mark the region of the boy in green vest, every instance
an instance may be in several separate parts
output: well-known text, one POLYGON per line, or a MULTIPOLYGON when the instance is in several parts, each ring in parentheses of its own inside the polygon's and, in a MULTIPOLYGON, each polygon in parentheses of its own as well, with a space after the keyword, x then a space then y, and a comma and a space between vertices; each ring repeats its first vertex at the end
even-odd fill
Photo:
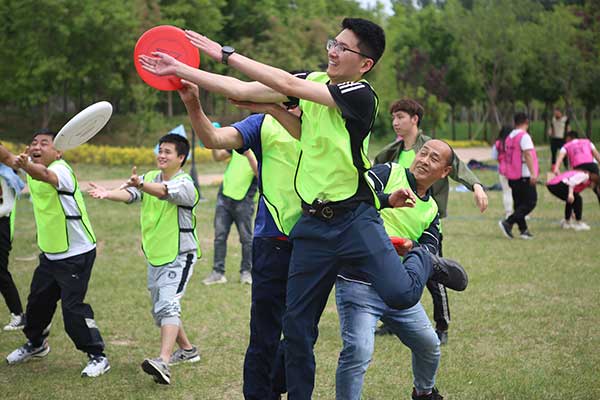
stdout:
POLYGON ((118 189, 108 190, 93 183, 88 193, 94 198, 131 203, 141 201, 141 212, 142 248, 148 263, 147 269, 148 285, 152 303, 152 312, 156 325, 160 327, 161 337, 160 357, 147 359, 142 362, 142 369, 154 378, 157 383, 170 385, 171 377, 169 366, 185 362, 196 362, 201 359, 197 348, 189 341, 182 324, 180 302, 193 271, 193 267, 200 253, 195 232, 196 222, 194 211, 199 199, 199 195, 190 176, 181 169, 185 163, 191 146, 185 137, 174 134, 168 134, 159 139, 159 150, 156 158, 158 170, 149 171, 144 175, 138 177, 135 166, 128 181, 118 189), (178 351, 171 353, 176 342, 179 347, 178 351))
POLYGON ((240 283, 245 284, 251 284, 252 252, 252 221, 254 214, 254 198, 257 190, 256 177, 256 158, 250 149, 242 155, 234 151, 217 149, 213 149, 212 153, 214 161, 230 160, 223 177, 223 182, 219 189, 217 196, 214 220, 215 235, 214 240, 214 252, 213 271, 202 281, 206 285, 218 284, 227 282, 225 275, 225 260, 227 248, 227 240, 232 224, 236 225, 242 250, 240 269, 240 283))
MULTIPOLYGON (((360 400, 364 378, 374 350, 374 330, 379 319, 384 320, 389 330, 411 349, 414 384, 412 398, 416 400, 437 400, 442 399, 434 385, 440 358, 440 342, 421 303, 405 310, 395 310, 387 306, 371 286, 364 269, 347 267, 342 267, 336 281, 336 297, 343 347, 340 353, 336 375, 336 398, 342 400, 360 400)), ((383 205, 393 191, 404 188, 412 191, 417 199, 413 208, 382 208, 381 214, 387 234, 391 237, 405 238, 405 243, 398 251, 403 257, 410 250, 419 246, 435 254, 439 252, 440 237, 438 208, 431 189, 435 182, 448 176, 452 168, 453 152, 448 144, 439 140, 430 140, 416 152, 414 160, 408 168, 396 163, 377 164, 368 173, 383 205)))
MULTIPOLYGON (((301 200, 303 214, 290 233, 293 244, 287 287, 286 311, 283 323, 287 388, 289 400, 311 399, 315 373, 314 345, 317 341, 319 320, 334 284, 339 266, 343 264, 368 265, 374 288, 387 304, 398 309, 409 308, 418 302, 428 279, 433 276, 451 288, 464 291, 468 280, 466 272, 456 263, 417 249, 409 254, 403 261, 399 259, 385 232, 377 211, 378 201, 365 176, 371 164, 366 156, 370 134, 378 109, 378 97, 363 76, 371 70, 382 55, 385 47, 385 35, 382 28, 373 22, 358 18, 344 18, 340 34, 326 42, 328 61, 327 71, 295 75, 248 58, 195 32, 186 31, 187 38, 207 56, 232 67, 256 81, 245 83, 230 77, 220 78, 186 66, 166 54, 158 52, 138 58, 144 69, 159 75, 175 75, 194 82, 208 90, 225 94, 230 98, 266 103, 281 103, 297 97, 302 111, 301 153, 294 180, 295 188, 301 200)), ((389 196, 394 207, 408 206, 414 198, 407 190, 400 190, 389 196)))
MULTIPOLYGON (((410 167, 418 152, 431 138, 425 135, 420 128, 424 115, 424 109, 418 102, 412 99, 407 98, 398 100, 391 105, 389 111, 392 118, 392 125, 398 139, 386 146, 375 157, 375 164, 390 162, 398 163, 406 168, 410 167)), ((442 219, 446 217, 449 192, 449 178, 464 185, 473 192, 473 196, 475 203, 482 213, 486 210, 488 203, 488 198, 479 180, 474 174, 458 157, 454 157, 451 171, 449 175, 434 183, 432 187, 432 194, 439 208, 440 215, 442 219)), ((448 333, 450 318, 448 295, 445 287, 438 282, 431 280, 426 285, 432 297, 434 319, 436 323, 436 331, 442 344, 446 344, 448 340, 448 333)), ((380 335, 392 333, 383 325, 376 333, 380 335)), ((439 254, 443 255, 443 236, 440 231, 440 249, 439 254)))
POLYGON ((95 320, 91 306, 83 302, 86 294, 96 254, 96 240, 76 178, 69 164, 61 159, 62 154, 53 145, 55 133, 48 130, 42 130, 35 133, 27 152, 20 154, 15 165, 25 170, 32 201, 37 231, 37 242, 40 249, 39 264, 34 272, 26 309, 27 318, 24 333, 28 340, 26 344, 7 355, 8 365, 20 363, 33 358, 45 357, 50 351, 47 339, 51 322, 59 299, 61 303, 65 329, 79 350, 88 354, 89 362, 80 375, 88 377, 96 377, 110 370, 110 365, 104 351, 104 343, 95 320))

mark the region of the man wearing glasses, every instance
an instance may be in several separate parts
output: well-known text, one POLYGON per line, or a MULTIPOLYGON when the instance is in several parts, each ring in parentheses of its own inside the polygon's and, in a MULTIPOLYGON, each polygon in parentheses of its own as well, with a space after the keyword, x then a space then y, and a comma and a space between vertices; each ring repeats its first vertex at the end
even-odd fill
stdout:
POLYGON ((314 388, 315 365, 313 348, 318 336, 318 323, 334 283, 340 265, 364 266, 375 290, 391 308, 408 308, 418 302, 426 282, 432 275, 445 282, 447 287, 463 291, 467 284, 466 272, 457 264, 417 249, 406 256, 403 263, 398 257, 386 234, 376 209, 382 200, 386 206, 411 206, 415 196, 403 189, 378 199, 364 175, 371 166, 366 154, 366 147, 378 108, 378 98, 368 82, 362 79, 384 53, 385 37, 382 28, 370 21, 347 17, 342 23, 342 31, 328 45, 328 65, 326 73, 317 72, 298 77, 276 68, 252 60, 195 32, 186 31, 187 38, 206 55, 231 66, 257 82, 244 83, 228 77, 214 81, 214 76, 183 65, 164 54, 154 53, 155 57, 140 56, 140 60, 145 69, 161 75, 176 75, 199 84, 206 89, 218 92, 239 100, 251 100, 257 102, 281 102, 297 97, 302 111, 301 153, 294 180, 295 189, 301 200, 303 214, 290 233, 293 246, 289 269, 287 292, 287 307, 283 323, 288 399, 310 399, 314 388))

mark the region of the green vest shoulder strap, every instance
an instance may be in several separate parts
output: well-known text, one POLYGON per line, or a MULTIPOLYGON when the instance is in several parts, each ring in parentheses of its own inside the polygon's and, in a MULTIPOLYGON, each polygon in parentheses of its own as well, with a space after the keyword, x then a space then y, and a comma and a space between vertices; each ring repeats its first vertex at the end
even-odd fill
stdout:
MULTIPOLYGON (((381 210, 381 216, 384 222, 384 226, 389 236, 395 236, 418 240, 424 232, 436 218, 438 212, 438 208, 436 203, 431 195, 424 201, 417 196, 414 208, 388 208, 381 210)), ((396 190, 401 189, 406 189, 413 190, 410 185, 405 168, 398 164, 392 164, 392 169, 387 183, 384 189, 384 193, 391 193, 396 190)))
MULTIPOLYGON (((191 233, 196 244, 198 243, 195 231, 196 224, 195 213, 195 208, 199 200, 199 193, 195 189, 195 201, 194 206, 190 207, 179 206, 151 195, 143 194, 140 220, 142 235, 142 248, 149 263, 154 266, 160 266, 173 262, 176 258, 180 251, 180 234, 191 233), (180 228, 179 212, 190 214, 192 228, 180 228)), ((160 170, 151 170, 144 175, 144 181, 153 182, 161 172, 160 170)), ((171 180, 184 179, 193 180, 188 174, 182 172, 174 176, 171 180)), ((201 256, 197 244, 198 256, 201 256)))
POLYGON ((261 191, 264 202, 278 229, 287 236, 300 217, 302 212, 300 200, 294 188, 293 182, 300 151, 300 142, 292 137, 272 116, 266 114, 261 127, 261 144, 262 150, 261 175, 261 191))
POLYGON ((223 180, 223 194, 230 198, 238 201, 243 199, 246 195, 255 176, 253 171, 246 156, 240 154, 234 150, 224 175, 223 180))
POLYGON ((37 232, 38 245, 42 252, 50 254, 65 253, 69 248, 69 244, 67 226, 67 220, 81 220, 85 232, 91 242, 95 243, 96 239, 90 222, 82 195, 79 189, 78 182, 71 168, 67 162, 61 159, 55 161, 49 165, 49 168, 58 164, 65 166, 69 171, 73 180, 74 188, 72 192, 60 191, 56 189, 53 185, 27 177, 28 184, 32 199, 37 232), (66 215, 60 199, 63 196, 67 198, 71 197, 74 201, 78 211, 76 215, 66 215))

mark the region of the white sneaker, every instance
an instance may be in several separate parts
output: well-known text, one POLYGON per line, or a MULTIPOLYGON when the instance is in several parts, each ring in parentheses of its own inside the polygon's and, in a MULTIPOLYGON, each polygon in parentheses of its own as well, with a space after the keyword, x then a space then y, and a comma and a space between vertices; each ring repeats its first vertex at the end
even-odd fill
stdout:
POLYGON ((564 219, 560 221, 560 225, 562 229, 572 229, 573 227, 573 223, 572 225, 571 220, 566 220, 564 219))
POLYGON ((251 285, 252 283, 252 277, 250 272, 249 271, 245 271, 241 273, 240 278, 240 283, 243 284, 247 284, 251 285))
POLYGON ((34 347, 29 341, 9 354, 6 358, 7 364, 12 365, 20 363, 25 362, 33 358, 41 358, 46 356, 50 352, 50 348, 46 339, 40 347, 34 347))
POLYGON ((574 221, 576 222, 572 223, 572 228, 576 231, 590 230, 591 228, 589 225, 582 221, 574 221))
POLYGON ((206 278, 203 280, 203 284, 208 285, 219 284, 223 284, 227 282, 225 275, 215 271, 212 271, 210 275, 206 278))
POLYGON ((106 356, 89 356, 89 360, 88 363, 81 373, 81 377, 97 377, 109 371, 111 367, 108 360, 106 356))
POLYGON ((25 319, 24 314, 17 315, 11 313, 11 318, 10 322, 6 325, 4 326, 3 330, 6 331, 13 331, 23 329, 25 324, 25 319))

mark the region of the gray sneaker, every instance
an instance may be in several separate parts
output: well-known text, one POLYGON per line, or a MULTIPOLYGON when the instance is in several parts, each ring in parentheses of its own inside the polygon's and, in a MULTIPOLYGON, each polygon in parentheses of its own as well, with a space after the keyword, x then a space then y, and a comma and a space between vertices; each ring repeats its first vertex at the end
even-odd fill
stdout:
POLYGON ((23 314, 18 315, 14 314, 11 313, 11 319, 9 323, 3 327, 4 332, 5 331, 11 331, 23 329, 25 325, 25 315, 23 314))
POLYGON ((212 271, 208 277, 203 280, 204 285, 223 284, 227 282, 227 280, 224 274, 214 271, 212 271))
POLYGON ((97 356, 89 356, 89 360, 85 368, 82 370, 81 375, 83 377, 97 377, 109 371, 111 367, 107 357, 103 356, 95 355, 97 356))
POLYGON ((170 366, 182 363, 194 363, 200 361, 201 358, 196 346, 193 346, 192 349, 186 350, 181 348, 177 350, 172 354, 168 365, 170 366))
POLYGON ((145 359, 141 365, 143 371, 152 376, 157 383, 166 385, 170 384, 170 371, 166 363, 160 358, 149 359, 145 359))
POLYGON ((10 353, 6 358, 7 364, 12 365, 20 363, 25 362, 33 358, 41 358, 46 356, 50 352, 50 348, 48 344, 47 340, 44 340, 41 346, 35 348, 29 341, 22 346, 10 353))
POLYGON ((243 284, 247 284, 251 285, 252 283, 252 277, 250 272, 248 271, 242 271, 240 275, 240 283, 243 284))

